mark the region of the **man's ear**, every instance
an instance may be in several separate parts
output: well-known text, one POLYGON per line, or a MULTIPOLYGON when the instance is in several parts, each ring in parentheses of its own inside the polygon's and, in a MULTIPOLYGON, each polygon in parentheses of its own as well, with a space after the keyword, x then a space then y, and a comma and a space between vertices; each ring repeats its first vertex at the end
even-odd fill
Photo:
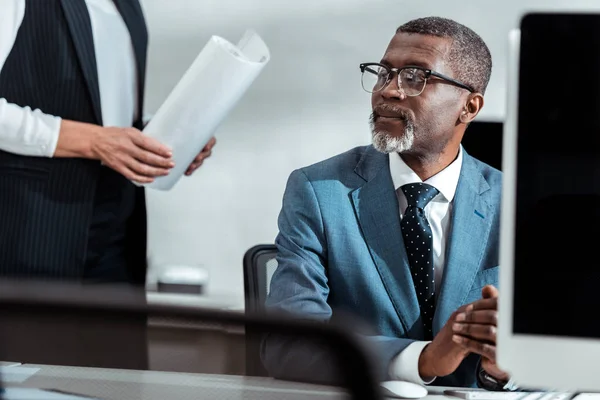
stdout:
POLYGON ((461 112, 459 118, 461 123, 468 124, 473 121, 478 114, 482 108, 484 104, 484 99, 482 94, 476 92, 469 95, 461 112))

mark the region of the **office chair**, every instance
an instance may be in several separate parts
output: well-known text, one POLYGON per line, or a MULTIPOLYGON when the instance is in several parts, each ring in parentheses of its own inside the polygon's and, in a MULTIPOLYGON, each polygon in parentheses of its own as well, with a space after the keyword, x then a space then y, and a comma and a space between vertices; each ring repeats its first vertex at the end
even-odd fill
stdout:
POLYGON ((462 140, 462 144, 465 150, 472 156, 483 162, 484 162, 497 169, 502 170, 502 154, 503 126, 503 122, 493 122, 476 120, 469 125, 462 140))
MULTIPOLYGON (((369 350, 355 335, 351 335, 346 327, 263 315, 244 315, 234 311, 203 309, 181 305, 166 305, 150 304, 132 295, 132 289, 127 287, 89 286, 56 282, 10 281, 1 279, 0 284, 0 360, 13 360, 35 364, 82 365, 70 361, 77 362, 76 355, 86 358, 90 367, 98 367, 124 369, 132 367, 119 362, 105 363, 110 357, 123 358, 115 352, 125 348, 114 341, 115 337, 127 344, 135 345, 136 336, 126 336, 127 324, 137 328, 139 320, 168 317, 180 320, 192 320, 196 323, 250 327, 255 331, 269 332, 280 335, 289 335, 319 340, 333 353, 335 362, 330 365, 340 374, 340 386, 347 390, 351 400, 378 400, 383 399, 376 375, 375 359, 369 350), (59 323, 72 329, 63 329, 59 332, 41 336, 35 331, 41 318, 45 318, 44 325, 50 326, 49 322, 59 323), (103 324, 108 324, 119 330, 104 329, 101 333, 107 336, 88 334, 90 330, 103 324), (108 353, 103 359, 92 360, 88 352, 98 353, 96 346, 108 353), (15 321, 20 323, 19 327, 13 326, 15 321), (107 344, 113 343, 112 352, 107 344)), ((252 392, 243 393, 241 398, 254 397, 252 392)), ((0 378, 0 393, 3 386, 0 378)))
MULTIPOLYGON (((271 278, 277 267, 276 255, 277 249, 275 245, 271 244, 264 244, 254 246, 246 251, 243 259, 244 275, 245 305, 246 313, 260 313, 264 308, 264 303, 268 295, 271 278)), ((267 372, 262 364, 260 357, 260 348, 261 336, 247 327, 245 334, 246 356, 246 375, 251 376, 267 376, 267 372)))
MULTIPOLYGON (((35 308, 31 310, 21 309, 11 312, 2 309, 2 299, 0 299, 0 355, 2 360, 16 360, 20 363, 75 366, 80 367, 111 368, 141 370, 149 370, 148 347, 148 323, 146 315, 139 313, 135 315, 127 315, 100 310, 77 313, 51 313, 41 308, 35 308)), ((139 307, 147 307, 144 289, 119 287, 119 285, 80 285, 61 282, 44 281, 40 282, 25 280, 11 282, 3 278, 0 282, 1 294, 7 296, 16 295, 34 302, 40 297, 39 303, 44 304, 44 296, 67 296, 70 290, 79 290, 92 294, 102 293, 96 298, 104 303, 106 309, 123 304, 130 304, 139 307), (16 292, 19 287, 23 292, 16 292)))

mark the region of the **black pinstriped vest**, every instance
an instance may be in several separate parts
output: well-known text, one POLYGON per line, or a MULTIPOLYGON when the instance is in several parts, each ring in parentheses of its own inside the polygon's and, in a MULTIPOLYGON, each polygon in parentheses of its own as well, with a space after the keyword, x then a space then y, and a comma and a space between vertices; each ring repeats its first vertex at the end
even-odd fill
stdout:
MULTIPOLYGON (((142 284, 145 279, 145 255, 146 233, 144 192, 95 160, 27 157, 0 151, 0 275, 44 278, 81 279, 94 258, 104 252, 112 239, 123 237, 122 247, 126 249, 129 281, 142 284)), ((67 119, 102 125, 97 71, 90 18, 84 0, 26 0, 25 15, 14 45, 0 74, 0 96, 11 102, 67 119)), ((143 110, 143 92, 147 42, 146 26, 138 0, 114 0, 130 32, 135 52, 139 82, 138 100, 139 110, 143 110)), ((135 121, 134 126, 141 128, 141 121, 135 121)))

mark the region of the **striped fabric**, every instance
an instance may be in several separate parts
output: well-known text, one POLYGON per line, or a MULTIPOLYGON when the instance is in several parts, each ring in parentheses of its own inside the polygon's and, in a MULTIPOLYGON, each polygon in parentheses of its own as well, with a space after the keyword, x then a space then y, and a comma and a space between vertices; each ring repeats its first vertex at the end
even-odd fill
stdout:
MULTIPOLYGON (((54 159, 21 156, 0 151, 0 275, 42 278, 81 279, 84 274, 90 224, 94 215, 94 204, 101 168, 98 161, 79 159, 54 159)), ((68 119, 98 124, 102 124, 97 73, 90 19, 85 2, 81 0, 27 0, 25 15, 13 48, 0 74, 0 96, 14 103, 68 119)), ((132 282, 143 283, 145 279, 146 231, 144 191, 130 184, 126 191, 135 197, 136 207, 128 225, 129 275, 132 282)), ((134 46, 140 81, 139 102, 142 111, 144 74, 146 61, 147 34, 141 8, 137 0, 114 0, 130 31, 134 46)), ((141 128, 141 120, 133 124, 141 128)))

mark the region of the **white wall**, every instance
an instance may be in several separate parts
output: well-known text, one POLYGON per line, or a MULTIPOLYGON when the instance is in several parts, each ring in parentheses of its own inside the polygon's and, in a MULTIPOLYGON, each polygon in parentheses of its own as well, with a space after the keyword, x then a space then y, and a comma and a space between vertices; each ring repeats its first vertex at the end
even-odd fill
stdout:
POLYGON ((184 179, 170 192, 148 191, 150 282, 164 263, 184 263, 203 264, 211 274, 210 292, 228 292, 243 299, 242 257, 246 249, 258 243, 272 243, 277 232, 276 221, 286 180, 292 169, 315 162, 369 141, 367 118, 370 112, 370 98, 360 87, 359 62, 379 60, 397 26, 415 17, 437 15, 453 18, 477 31, 490 46, 494 63, 493 73, 481 118, 487 120, 503 120, 505 93, 504 86, 506 43, 508 31, 518 25, 518 16, 524 9, 565 9, 569 7, 594 7, 600 11, 600 2, 596 0, 516 0, 471 2, 442 0, 415 1, 393 0, 304 0, 295 2, 270 0, 142 0, 150 32, 149 68, 147 78, 147 112, 154 113, 212 34, 236 42, 247 28, 256 29, 270 48, 272 58, 260 77, 217 133, 218 143, 212 156, 193 177, 184 179))

